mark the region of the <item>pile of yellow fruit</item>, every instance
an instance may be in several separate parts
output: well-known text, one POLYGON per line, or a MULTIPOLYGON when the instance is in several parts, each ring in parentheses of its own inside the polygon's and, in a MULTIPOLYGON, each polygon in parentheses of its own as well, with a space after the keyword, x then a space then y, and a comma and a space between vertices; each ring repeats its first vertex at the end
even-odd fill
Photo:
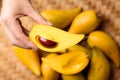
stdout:
POLYGON ((14 49, 18 58, 35 74, 39 77, 40 75, 42 80, 107 80, 109 79, 111 67, 110 66, 110 61, 112 61, 116 67, 117 68, 119 68, 120 64, 120 54, 116 43, 112 37, 106 33, 102 31, 97 29, 101 21, 97 16, 96 11, 92 10, 81 11, 81 8, 75 8, 77 9, 67 10, 46 10, 41 12, 41 15, 44 17, 53 24, 52 26, 44 25, 37 24, 33 26, 29 34, 29 37, 32 42, 34 42, 39 49, 44 51, 46 53, 39 53, 37 51, 24 49, 16 46, 14 46, 14 49), (87 43, 85 47, 81 43, 81 41, 87 43), (38 56, 41 54, 46 54, 43 56, 38 56))

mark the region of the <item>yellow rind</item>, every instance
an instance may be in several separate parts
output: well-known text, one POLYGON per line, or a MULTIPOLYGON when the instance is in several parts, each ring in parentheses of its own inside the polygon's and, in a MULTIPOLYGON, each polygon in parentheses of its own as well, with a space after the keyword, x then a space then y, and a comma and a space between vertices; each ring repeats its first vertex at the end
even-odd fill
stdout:
POLYGON ((15 51, 16 56, 17 56, 22 63, 35 74, 35 75, 40 76, 41 72, 40 67, 40 62, 38 53, 34 50, 31 50, 22 48, 15 46, 13 46, 13 47, 15 51))

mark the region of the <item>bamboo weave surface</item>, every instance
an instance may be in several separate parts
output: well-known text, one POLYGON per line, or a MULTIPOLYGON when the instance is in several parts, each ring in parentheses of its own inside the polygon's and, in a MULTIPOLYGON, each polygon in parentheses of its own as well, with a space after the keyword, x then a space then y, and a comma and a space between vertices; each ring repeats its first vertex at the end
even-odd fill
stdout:
MULTIPOLYGON (((120 0, 32 0, 32 2, 35 8, 41 11, 41 10, 48 9, 69 9, 81 6, 86 10, 87 9, 93 9, 97 11, 101 16, 103 20, 103 25, 102 23, 101 29, 108 33, 109 34, 115 39, 118 44, 120 50, 120 0)), ((40 80, 40 78, 36 76, 29 70, 19 61, 15 55, 13 50, 11 46, 12 46, 8 40, 8 39, 5 34, 1 26, 0 29, 0 80, 40 80)), ((114 66, 112 66, 111 76, 109 80, 120 80, 120 68, 118 69, 114 68, 114 66)), ((28 20, 27 24, 30 25, 30 23, 28 20)))

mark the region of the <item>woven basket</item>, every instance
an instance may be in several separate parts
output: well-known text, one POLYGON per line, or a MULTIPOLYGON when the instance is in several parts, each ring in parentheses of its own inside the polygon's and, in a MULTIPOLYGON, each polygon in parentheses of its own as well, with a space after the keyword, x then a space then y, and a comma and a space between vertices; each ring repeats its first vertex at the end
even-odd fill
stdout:
MULTIPOLYGON (((120 1, 118 0, 32 0, 32 3, 34 7, 40 11, 42 10, 49 9, 68 9, 75 8, 81 6, 82 6, 84 10, 91 9, 93 9, 97 11, 100 15, 102 19, 102 24, 100 28, 104 31, 111 35, 118 45, 120 51, 120 1)), ((0 43, 0 80, 40 80, 40 77, 39 77, 35 75, 22 64, 15 55, 13 50, 11 46, 12 46, 8 40, 8 39, 5 34, 1 26, 0 28, 0 38, 1 36, 0 43)), ((111 63, 111 69, 112 67, 110 79, 108 80, 120 80, 120 67, 119 69, 115 68, 111 63)), ((30 22, 28 21, 26 21, 27 24, 31 26, 30 22)))

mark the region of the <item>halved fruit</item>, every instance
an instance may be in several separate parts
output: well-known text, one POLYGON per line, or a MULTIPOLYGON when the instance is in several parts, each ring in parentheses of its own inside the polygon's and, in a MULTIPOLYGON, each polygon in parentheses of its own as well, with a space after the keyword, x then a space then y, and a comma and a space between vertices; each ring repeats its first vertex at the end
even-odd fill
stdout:
POLYGON ((30 40, 34 42, 39 49, 50 52, 57 52, 68 48, 78 43, 84 38, 84 34, 76 34, 70 33, 65 31, 51 26, 45 25, 34 25, 31 30, 29 34, 29 36, 30 40))
POLYGON ((43 57, 42 60, 44 62, 52 69, 60 73, 65 74, 73 74, 77 73, 81 71, 88 65, 89 59, 87 57, 86 53, 79 51, 73 51, 75 52, 70 52, 58 55, 56 57, 46 58, 48 57, 43 57))
POLYGON ((74 51, 82 51, 86 53, 88 56, 90 60, 92 56, 92 52, 89 48, 88 50, 87 48, 82 46, 82 45, 77 44, 73 46, 68 48, 68 50, 69 52, 74 51))
MULTIPOLYGON (((43 61, 41 65, 42 79, 43 80, 58 80, 60 74, 52 69, 43 61)), ((47 58, 51 58, 52 56, 52 58, 57 56, 57 54, 55 53, 49 53, 49 56, 48 54, 47 58)))

